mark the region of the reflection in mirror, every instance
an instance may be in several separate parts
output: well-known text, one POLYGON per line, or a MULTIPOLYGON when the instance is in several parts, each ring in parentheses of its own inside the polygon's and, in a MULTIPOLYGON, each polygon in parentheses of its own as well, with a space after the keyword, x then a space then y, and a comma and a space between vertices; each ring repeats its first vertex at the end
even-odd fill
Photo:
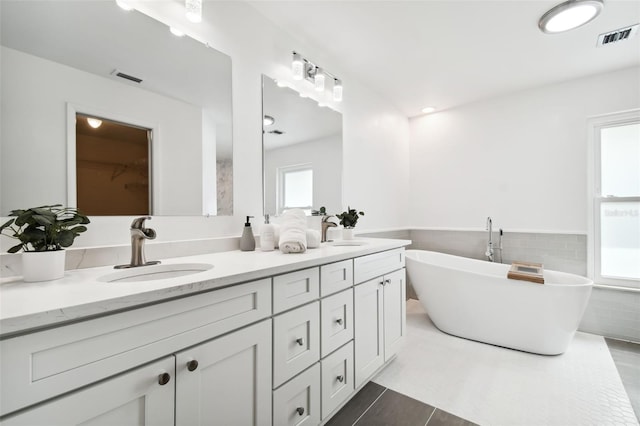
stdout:
POLYGON ((341 114, 327 107, 319 107, 317 102, 309 98, 301 98, 298 92, 286 87, 278 87, 275 80, 263 75, 263 126, 264 210, 265 214, 278 215, 288 208, 304 208, 309 215, 312 210, 317 210, 324 205, 328 213, 341 212, 342 200, 342 118, 341 114))
POLYGON ((77 208, 86 215, 150 215, 149 156, 152 139, 152 130, 82 114, 76 114, 76 157, 75 162, 77 182, 77 208))
MULTIPOLYGON (((99 185, 83 180, 87 173, 76 168, 76 113, 108 121, 131 124, 151 131, 153 136, 146 159, 135 162, 147 161, 153 173, 148 178, 148 191, 137 185, 145 179, 128 182, 130 189, 136 186, 135 194, 153 215, 199 215, 232 214, 232 144, 231 61, 229 57, 191 38, 173 36, 167 26, 137 11, 124 12, 113 1, 24 1, 2 0, 0 6, 2 103, 0 185, 0 215, 5 215, 12 209, 59 203, 80 207, 79 192, 92 192, 94 197, 103 195, 99 185)), ((113 206, 87 212, 92 215, 131 214, 113 206)), ((103 206, 127 201, 108 200, 105 195, 103 206)))

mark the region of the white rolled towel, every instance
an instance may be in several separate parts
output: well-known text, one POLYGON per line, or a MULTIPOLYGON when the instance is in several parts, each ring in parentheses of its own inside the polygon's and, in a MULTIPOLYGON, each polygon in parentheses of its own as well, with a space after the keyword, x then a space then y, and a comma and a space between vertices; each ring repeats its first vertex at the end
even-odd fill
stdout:
POLYGON ((311 249, 313 248, 317 248, 320 246, 321 238, 321 234, 319 231, 311 229, 306 229, 307 248, 311 249))
POLYGON ((280 229, 279 248, 282 253, 301 253, 306 251, 307 244, 306 235, 306 215, 302 209, 292 209, 284 213, 280 222, 280 229))

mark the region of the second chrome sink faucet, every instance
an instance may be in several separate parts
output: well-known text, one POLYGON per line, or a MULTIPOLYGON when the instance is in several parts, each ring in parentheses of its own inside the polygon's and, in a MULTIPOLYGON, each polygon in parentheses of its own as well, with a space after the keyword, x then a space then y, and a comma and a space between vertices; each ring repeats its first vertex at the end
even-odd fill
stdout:
POLYGON ((145 220, 151 220, 151 216, 145 216, 134 219, 131 225, 130 231, 131 235, 131 260, 130 264, 120 265, 115 266, 116 269, 120 269, 159 264, 161 261, 147 261, 145 256, 144 247, 145 240, 150 239, 156 239, 156 233, 154 229, 150 228, 145 228, 144 225, 145 220))

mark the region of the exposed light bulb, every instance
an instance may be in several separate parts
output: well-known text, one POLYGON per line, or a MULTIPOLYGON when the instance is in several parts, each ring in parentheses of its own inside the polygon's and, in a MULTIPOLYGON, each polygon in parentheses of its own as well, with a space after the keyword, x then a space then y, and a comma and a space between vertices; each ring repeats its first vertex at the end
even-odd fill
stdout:
POLYGON ((422 112, 426 114, 428 114, 433 112, 437 109, 435 107, 431 106, 430 107, 426 107, 422 109, 422 112))
POLYGON ((314 78, 315 90, 320 92, 325 90, 325 76, 321 68, 317 67, 316 72, 314 78))
POLYGON ((292 68, 293 79, 296 80, 302 80, 304 72, 304 61, 301 56, 297 53, 294 52, 293 55, 292 66, 291 64, 292 68))
POLYGON ((87 122, 89 125, 90 126, 95 129, 99 128, 102 124, 102 120, 90 117, 87 117, 87 122))
POLYGON ((134 9, 133 7, 129 5, 126 1, 122 0, 116 0, 116 4, 121 8, 124 10, 129 11, 134 9))
POLYGON ((202 22, 202 0, 185 0, 186 17, 192 22, 197 23, 202 22))
POLYGON ((603 0, 571 0, 556 6, 544 14, 539 21, 538 27, 545 33, 555 33, 567 31, 583 25, 594 19, 601 11, 603 7, 603 0))
POLYGON ((174 35, 178 37, 182 37, 186 34, 184 32, 174 27, 170 27, 170 32, 174 35))
POLYGON ((341 102, 343 98, 343 88, 341 80, 337 79, 334 79, 333 94, 333 100, 336 102, 341 102))

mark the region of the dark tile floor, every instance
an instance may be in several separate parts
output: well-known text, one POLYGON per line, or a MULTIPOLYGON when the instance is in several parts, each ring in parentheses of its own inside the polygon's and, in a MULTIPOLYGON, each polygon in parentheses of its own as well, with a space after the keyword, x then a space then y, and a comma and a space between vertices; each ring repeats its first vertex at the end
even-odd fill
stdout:
MULTIPOLYGON (((469 426, 475 424, 471 422, 372 382, 368 382, 325 426, 469 426)), ((625 342, 612 339, 605 339, 637 417, 640 421, 640 344, 625 342)))
POLYGON ((470 426, 475 424, 456 416, 372 382, 368 382, 325 426, 450 426, 470 426))
POLYGON ((628 396, 637 418, 640 423, 640 344, 633 343, 605 338, 607 344, 628 396))

